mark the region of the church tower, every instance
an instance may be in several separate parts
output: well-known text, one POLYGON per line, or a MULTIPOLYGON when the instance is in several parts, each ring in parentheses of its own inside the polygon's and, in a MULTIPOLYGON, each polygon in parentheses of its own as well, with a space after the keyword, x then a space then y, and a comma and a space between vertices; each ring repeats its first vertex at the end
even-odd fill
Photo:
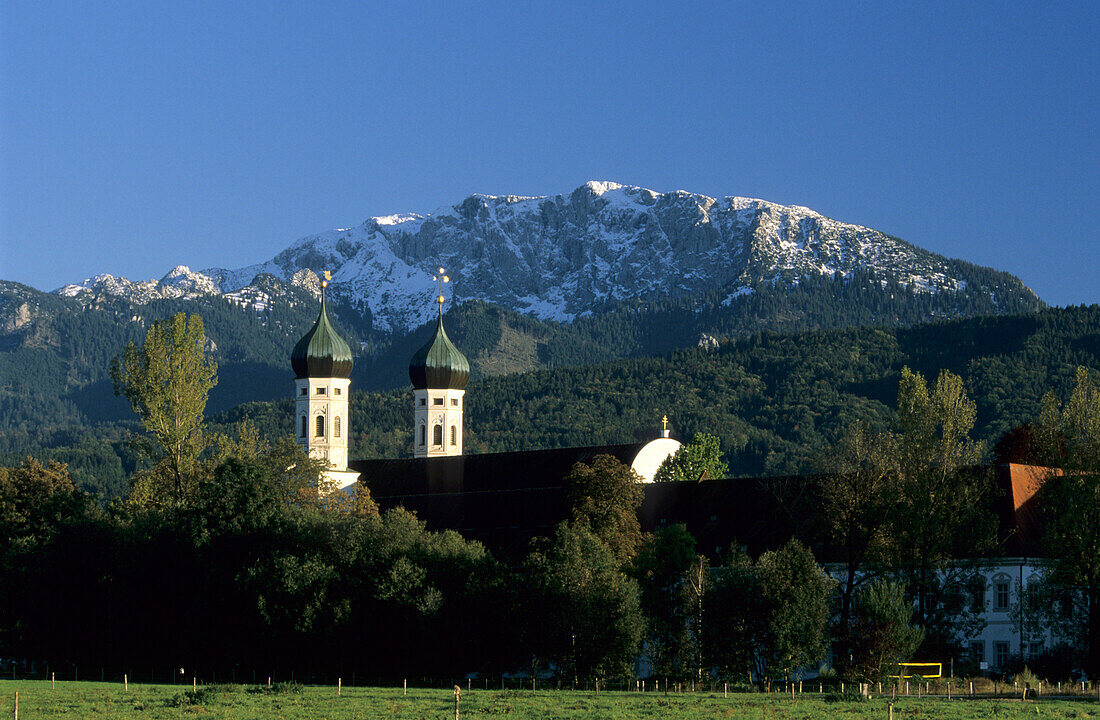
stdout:
MULTIPOLYGON (((409 373, 414 389, 414 426, 413 449, 414 457, 441 457, 462 455, 464 391, 471 371, 467 359, 449 339, 444 329, 442 315, 444 296, 440 293, 436 298, 439 308, 436 330, 432 338, 414 354, 410 362, 409 373)), ((442 284, 450 281, 441 267, 436 280, 442 284)))
POLYGON ((330 274, 326 270, 322 283, 320 312, 313 327, 295 346, 291 355, 291 362, 295 375, 295 434, 298 444, 313 458, 325 460, 330 468, 325 475, 343 489, 357 480, 358 473, 348 471, 348 397, 353 356, 348 345, 333 328, 327 316, 325 292, 330 274))

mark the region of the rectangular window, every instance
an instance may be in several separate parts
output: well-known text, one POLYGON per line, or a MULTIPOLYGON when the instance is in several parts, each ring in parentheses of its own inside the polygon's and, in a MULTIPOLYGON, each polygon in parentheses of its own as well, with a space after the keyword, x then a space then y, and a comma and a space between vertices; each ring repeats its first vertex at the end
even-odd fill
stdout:
POLYGON ((1008 581, 997 581, 995 584, 995 610, 1007 610, 1009 607, 1009 593, 1010 585, 1008 581))
POLYGON ((338 396, 342 394, 342 392, 341 388, 334 388, 334 390, 333 394, 338 396))
POLYGON ((971 595, 971 612, 976 613, 984 612, 986 599, 985 598, 986 590, 984 578, 978 577, 973 580, 970 587, 971 595))
POLYGON ((999 668, 1003 668, 1007 665, 1009 658, 1009 643, 1005 641, 996 641, 994 644, 994 658, 995 666, 999 668))
POLYGON ((1029 658, 1035 658, 1043 653, 1043 642, 1033 642, 1029 644, 1029 658))
POLYGON ((433 405, 440 406, 444 404, 444 399, 442 398, 433 398, 433 405))
POLYGON ((306 396, 308 391, 307 392, 307 388, 304 387, 300 389, 300 395, 302 396, 306 396))
POLYGON ((451 401, 451 405, 456 407, 460 404, 457 398, 452 398, 451 401))
POLYGON ((320 395, 325 395, 326 393, 326 388, 322 387, 317 387, 319 388, 316 388, 315 394, 320 395))
POLYGON ((981 665, 979 664, 985 661, 985 641, 981 640, 975 640, 970 642, 970 657, 973 663, 981 665))
POLYGON ((426 401, 425 398, 420 398, 418 403, 420 406, 424 406, 426 405, 426 401))

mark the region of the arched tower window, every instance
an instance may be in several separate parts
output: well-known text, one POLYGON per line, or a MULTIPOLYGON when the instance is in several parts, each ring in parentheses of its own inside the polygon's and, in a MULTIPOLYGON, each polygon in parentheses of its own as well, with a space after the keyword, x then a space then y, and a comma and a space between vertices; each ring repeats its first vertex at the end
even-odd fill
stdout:
POLYGON ((441 446, 443 443, 443 427, 440 423, 433 426, 433 445, 437 446, 441 446))
POLYGON ((307 435, 307 419, 305 415, 302 415, 300 419, 300 437, 305 438, 307 435))
POLYGON ((419 445, 424 446, 426 441, 426 430, 424 425, 419 425, 419 445))
POLYGON ((450 446, 457 446, 457 428, 453 424, 450 428, 450 446))
POLYGON ((325 437, 325 419, 323 415, 317 415, 315 421, 315 437, 325 437))
POLYGON ((334 417, 333 429, 334 437, 337 438, 341 438, 341 418, 338 416, 334 417))

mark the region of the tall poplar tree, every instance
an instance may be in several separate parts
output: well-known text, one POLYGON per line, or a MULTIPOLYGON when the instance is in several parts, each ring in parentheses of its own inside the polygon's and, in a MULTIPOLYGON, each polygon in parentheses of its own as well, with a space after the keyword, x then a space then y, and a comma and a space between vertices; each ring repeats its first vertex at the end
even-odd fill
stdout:
POLYGON ((976 416, 976 404, 967 397, 961 377, 947 371, 941 372, 931 390, 922 376, 904 368, 899 386, 895 436, 900 473, 899 498, 889 538, 888 564, 896 569, 916 602, 915 624, 925 630, 928 641, 944 649, 955 644, 960 633, 972 634, 980 620, 963 600, 964 590, 974 571, 966 561, 983 557, 994 543, 995 517, 987 509, 991 483, 987 472, 977 466, 983 457, 983 444, 970 438, 976 416))
POLYGON ((151 441, 144 446, 147 453, 167 475, 175 501, 182 501, 194 477, 197 461, 204 448, 203 417, 209 391, 217 382, 217 364, 205 355, 203 322, 200 315, 178 313, 170 318, 153 322, 140 348, 131 343, 111 361, 110 372, 116 394, 125 397, 139 417, 151 441))

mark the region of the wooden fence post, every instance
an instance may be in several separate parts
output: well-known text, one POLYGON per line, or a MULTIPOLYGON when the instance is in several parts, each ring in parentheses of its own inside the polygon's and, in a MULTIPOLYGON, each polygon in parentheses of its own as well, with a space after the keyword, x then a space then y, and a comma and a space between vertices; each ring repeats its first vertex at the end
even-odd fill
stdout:
POLYGON ((124 674, 124 691, 128 691, 128 674, 124 674))
POLYGON ((337 691, 337 696, 341 696, 342 692, 342 678, 338 676, 337 691))
POLYGON ((455 713, 455 720, 459 720, 459 705, 461 689, 457 684, 454 687, 455 713))

